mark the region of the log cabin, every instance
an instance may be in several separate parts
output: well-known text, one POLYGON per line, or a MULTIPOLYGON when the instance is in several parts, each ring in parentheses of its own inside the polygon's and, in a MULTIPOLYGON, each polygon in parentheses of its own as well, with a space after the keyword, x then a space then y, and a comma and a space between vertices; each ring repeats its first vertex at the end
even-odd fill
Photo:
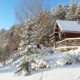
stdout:
POLYGON ((56 22, 54 28, 53 34, 49 35, 51 36, 51 42, 54 42, 54 46, 56 49, 56 43, 60 41, 64 41, 62 40, 69 38, 67 39, 71 38, 69 39, 74 38, 80 38, 80 18, 78 18, 77 21, 73 21, 61 20, 56 20, 56 22))

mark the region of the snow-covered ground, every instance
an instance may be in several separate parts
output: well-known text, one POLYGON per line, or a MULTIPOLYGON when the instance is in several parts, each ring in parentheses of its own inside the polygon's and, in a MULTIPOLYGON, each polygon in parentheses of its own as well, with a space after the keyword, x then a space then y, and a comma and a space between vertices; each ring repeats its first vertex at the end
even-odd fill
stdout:
MULTIPOLYGON (((32 75, 28 76, 18 76, 14 74, 15 70, 16 72, 17 66, 21 60, 21 58, 20 58, 17 60, 13 62, 11 59, 7 64, 3 66, 4 65, 0 65, 0 80, 80 80, 80 63, 78 62, 74 63, 69 65, 61 66, 55 62, 59 61, 59 59, 60 59, 62 55, 66 54, 68 52, 63 53, 59 52, 54 52, 56 53, 49 53, 51 54, 47 53, 43 55, 44 59, 48 64, 50 67, 51 68, 45 69, 41 69, 37 70, 37 72, 32 75)), ((79 53, 79 50, 76 50, 75 53, 79 53)), ((72 53, 71 51, 70 54, 72 53)))
MULTIPOLYGON (((2 69, 2 71, 0 68, 0 80, 80 80, 80 64, 75 64, 77 65, 71 65, 62 67, 54 68, 44 71, 40 72, 37 73, 29 76, 15 76, 14 73, 14 68, 16 67, 12 66, 13 69, 11 70, 6 69, 2 69)), ((9 69, 11 69, 10 67, 9 69)))

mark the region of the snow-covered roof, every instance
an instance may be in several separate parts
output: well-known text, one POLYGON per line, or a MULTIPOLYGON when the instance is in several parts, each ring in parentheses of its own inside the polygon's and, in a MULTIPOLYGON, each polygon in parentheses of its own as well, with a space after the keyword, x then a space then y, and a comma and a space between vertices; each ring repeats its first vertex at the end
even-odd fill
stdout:
POLYGON ((62 32, 79 32, 80 34, 80 24, 77 23, 77 21, 72 21, 60 20, 56 20, 56 22, 60 28, 62 32))

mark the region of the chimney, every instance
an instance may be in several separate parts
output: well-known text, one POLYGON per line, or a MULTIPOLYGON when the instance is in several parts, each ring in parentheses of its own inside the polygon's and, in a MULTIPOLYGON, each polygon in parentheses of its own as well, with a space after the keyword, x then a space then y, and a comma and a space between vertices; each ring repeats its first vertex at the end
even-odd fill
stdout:
POLYGON ((77 23, 80 24, 80 18, 77 18, 77 23))

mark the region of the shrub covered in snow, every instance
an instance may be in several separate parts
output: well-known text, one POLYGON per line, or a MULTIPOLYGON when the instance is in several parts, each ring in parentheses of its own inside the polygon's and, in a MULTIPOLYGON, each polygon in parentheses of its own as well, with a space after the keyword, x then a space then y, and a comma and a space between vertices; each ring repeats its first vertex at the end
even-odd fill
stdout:
POLYGON ((18 69, 15 73, 20 75, 20 74, 24 75, 28 75, 32 74, 31 71, 32 73, 31 69, 32 71, 31 66, 29 61, 25 61, 21 63, 18 67, 18 69))
POLYGON ((78 51, 70 51, 68 52, 63 54, 57 62, 58 65, 62 65, 71 64, 78 62, 80 62, 80 52, 78 51))
POLYGON ((61 57, 57 62, 58 65, 62 65, 71 64, 74 62, 73 56, 69 54, 65 54, 62 56, 61 57))
POLYGON ((76 61, 79 62, 80 62, 80 52, 79 50, 75 56, 76 61))
POLYGON ((36 70, 42 68, 42 69, 47 68, 49 68, 49 66, 43 58, 40 59, 38 58, 31 64, 32 68, 32 69, 36 70))

